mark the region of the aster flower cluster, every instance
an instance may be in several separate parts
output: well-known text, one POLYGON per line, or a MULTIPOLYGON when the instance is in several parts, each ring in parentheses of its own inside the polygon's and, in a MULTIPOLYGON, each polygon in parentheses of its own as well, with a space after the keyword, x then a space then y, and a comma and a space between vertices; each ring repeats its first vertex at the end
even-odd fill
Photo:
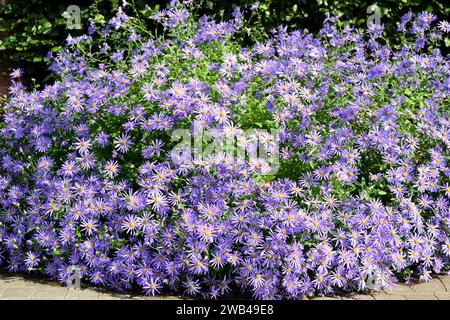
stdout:
POLYGON ((92 24, 87 35, 68 39, 67 47, 54 57, 51 68, 60 80, 39 90, 27 91, 19 80, 20 72, 15 72, 0 125, 0 264, 12 272, 38 270, 63 283, 70 277, 71 266, 78 266, 84 281, 121 290, 137 287, 150 295, 171 292, 215 298, 240 292, 258 299, 297 298, 302 295, 333 294, 340 291, 366 291, 370 279, 381 287, 392 287, 399 278, 412 275, 425 280, 448 269, 450 256, 450 169, 449 165, 450 127, 449 101, 450 87, 450 60, 432 47, 448 29, 446 22, 438 24, 432 14, 404 15, 399 28, 405 39, 402 49, 395 51, 384 42, 382 25, 359 31, 349 26, 338 30, 335 17, 327 17, 318 36, 299 30, 288 32, 280 26, 269 40, 249 48, 241 47, 234 37, 244 27, 240 10, 236 9, 230 22, 217 22, 205 16, 196 20, 189 10, 189 5, 174 1, 168 9, 156 12, 147 7, 140 17, 128 14, 125 3, 106 27, 99 30, 92 24), (177 128, 211 130, 237 136, 246 128, 278 129, 280 166, 274 174, 267 175, 262 161, 247 162, 222 154, 188 163, 174 162, 172 134, 177 128), (164 34, 156 37, 146 29, 142 19, 154 19, 163 25, 164 34))

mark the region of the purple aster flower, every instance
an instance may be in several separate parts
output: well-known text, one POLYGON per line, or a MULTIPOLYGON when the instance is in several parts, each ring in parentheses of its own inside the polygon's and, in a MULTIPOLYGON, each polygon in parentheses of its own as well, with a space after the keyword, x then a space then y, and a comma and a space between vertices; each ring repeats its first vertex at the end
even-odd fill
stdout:
POLYGON ((133 143, 128 135, 122 134, 124 135, 119 135, 114 141, 115 149, 116 147, 117 151, 124 153, 127 153, 133 144, 133 143))

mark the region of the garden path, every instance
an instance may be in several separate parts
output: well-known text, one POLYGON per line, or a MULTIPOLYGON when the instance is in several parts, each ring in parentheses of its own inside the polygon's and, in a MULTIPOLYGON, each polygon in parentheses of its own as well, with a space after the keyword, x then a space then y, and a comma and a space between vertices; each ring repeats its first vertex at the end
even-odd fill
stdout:
MULTIPOLYGON (((36 276, 0 273, 0 300, 91 300, 144 300, 149 298, 139 293, 134 294, 116 293, 106 289, 91 287, 86 287, 82 285, 82 289, 69 289, 57 283, 48 281, 36 276)), ((317 297, 311 299, 326 300, 450 300, 450 275, 441 275, 427 282, 404 284, 398 284, 396 288, 391 290, 383 290, 369 294, 363 295, 328 297, 317 297)), ((160 296, 150 298, 153 300, 178 300, 184 298, 172 295, 160 296)))

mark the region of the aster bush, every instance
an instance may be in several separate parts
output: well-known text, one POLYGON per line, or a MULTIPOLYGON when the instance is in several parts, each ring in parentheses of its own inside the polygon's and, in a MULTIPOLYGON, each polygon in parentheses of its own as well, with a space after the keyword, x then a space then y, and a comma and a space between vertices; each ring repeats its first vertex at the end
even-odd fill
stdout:
POLYGON ((416 276, 423 280, 448 269, 450 256, 449 223, 450 212, 449 127, 450 60, 435 47, 450 28, 447 22, 437 23, 432 13, 406 14, 397 28, 403 43, 401 50, 392 50, 380 24, 364 30, 337 27, 336 18, 328 15, 318 35, 278 28, 269 40, 244 49, 235 39, 245 30, 241 12, 236 8, 230 21, 219 23, 205 16, 198 19, 189 12, 189 4, 173 1, 168 9, 156 12, 149 8, 127 16, 124 3, 106 27, 98 31, 93 23, 86 35, 67 39, 67 45, 53 60, 51 69, 58 81, 41 89, 26 91, 19 81, 21 70, 14 70, 10 94, 2 110, 0 153, 0 263, 12 272, 38 270, 64 284, 76 265, 84 281, 121 290, 138 288, 150 295, 171 292, 214 298, 238 293, 260 299, 297 298, 301 296, 365 290, 372 284, 383 287, 393 286, 397 280, 416 276), (216 141, 234 141, 233 147, 248 153, 258 144, 272 157, 238 157, 228 149, 198 157, 192 155, 209 144, 207 140, 179 154, 180 130, 193 138, 206 131, 216 141), (160 22, 165 33, 156 34, 146 28, 146 18, 160 22))

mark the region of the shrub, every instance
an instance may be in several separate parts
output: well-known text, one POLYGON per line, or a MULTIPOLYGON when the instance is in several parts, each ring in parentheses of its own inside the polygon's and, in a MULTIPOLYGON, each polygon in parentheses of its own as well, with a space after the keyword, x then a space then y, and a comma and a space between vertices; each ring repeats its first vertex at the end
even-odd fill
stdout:
MULTIPOLYGON (((7 60, 13 68, 21 67, 25 70, 22 80, 28 83, 34 78, 39 83, 51 83, 53 74, 47 71, 47 53, 50 51, 54 53, 59 51, 67 35, 78 36, 86 32, 90 20, 94 20, 97 26, 106 22, 118 5, 119 0, 80 0, 76 1, 60 0, 56 1, 34 0, 9 0, 8 5, 0 6, 0 30, 5 36, 0 38, 0 58, 7 60), (66 29, 66 19, 61 15, 73 3, 81 8, 82 30, 66 29)), ((450 7, 444 5, 442 0, 386 0, 378 1, 324 0, 263 0, 259 1, 247 0, 196 0, 191 8, 200 14, 214 15, 217 19, 228 20, 236 6, 241 6, 245 25, 251 32, 241 34, 234 39, 247 46, 266 39, 270 36, 272 29, 282 24, 288 26, 290 30, 307 28, 314 33, 321 29, 326 13, 341 17, 338 23, 342 26, 349 24, 365 28, 367 17, 367 8, 375 3, 380 9, 382 21, 386 29, 385 37, 395 41, 395 28, 400 16, 408 11, 417 12, 424 10, 434 14, 439 18, 446 18, 450 13, 450 7)), ((135 3, 138 10, 144 8, 146 2, 151 4, 154 8, 163 7, 170 1, 164 0, 130 0, 135 3)), ((447 35, 439 47, 447 52, 450 45, 450 37, 447 35)), ((151 20, 147 27, 153 31, 156 26, 151 20)))
POLYGON ((30 83, 32 78, 36 79, 38 83, 49 82, 51 75, 48 71, 48 62, 47 55, 49 51, 58 53, 69 34, 76 35, 81 35, 87 31, 88 21, 92 20, 99 24, 105 23, 112 17, 113 13, 118 6, 118 0, 79 0, 75 2, 64 0, 55 1, 37 0, 9 0, 6 5, 0 5, 0 51, 0 59, 6 61, 14 68, 22 67, 26 72, 24 78, 30 83), (74 4, 80 5, 81 13, 81 29, 67 29, 66 18, 62 15, 69 6, 74 4))
MULTIPOLYGON (((403 43, 401 50, 391 50, 383 36, 383 26, 374 25, 365 31, 349 27, 339 28, 335 17, 327 16, 318 35, 298 30, 288 32, 281 26, 270 39, 244 49, 234 38, 244 31, 241 12, 236 8, 229 22, 216 22, 205 16, 197 20, 189 12, 189 3, 173 2, 169 9, 156 12, 149 8, 128 16, 121 6, 106 28, 98 30, 92 24, 87 35, 67 38, 67 46, 55 57, 51 68, 58 80, 40 90, 26 91, 17 79, 12 82, 1 125, 0 228, 1 261, 11 272, 37 270, 65 283, 74 265, 87 282, 121 290, 137 287, 152 295, 167 291, 214 298, 240 291, 256 298, 275 299, 367 289, 373 286, 391 287, 399 279, 417 275, 422 281, 449 268, 449 201, 450 193, 448 160, 450 63, 435 47, 449 28, 448 22, 435 23, 433 14, 404 15, 399 28, 403 43), (155 36, 145 28, 148 17, 162 24, 163 34, 155 36)), ((11 77, 20 78, 20 70, 15 70, 11 77)))

